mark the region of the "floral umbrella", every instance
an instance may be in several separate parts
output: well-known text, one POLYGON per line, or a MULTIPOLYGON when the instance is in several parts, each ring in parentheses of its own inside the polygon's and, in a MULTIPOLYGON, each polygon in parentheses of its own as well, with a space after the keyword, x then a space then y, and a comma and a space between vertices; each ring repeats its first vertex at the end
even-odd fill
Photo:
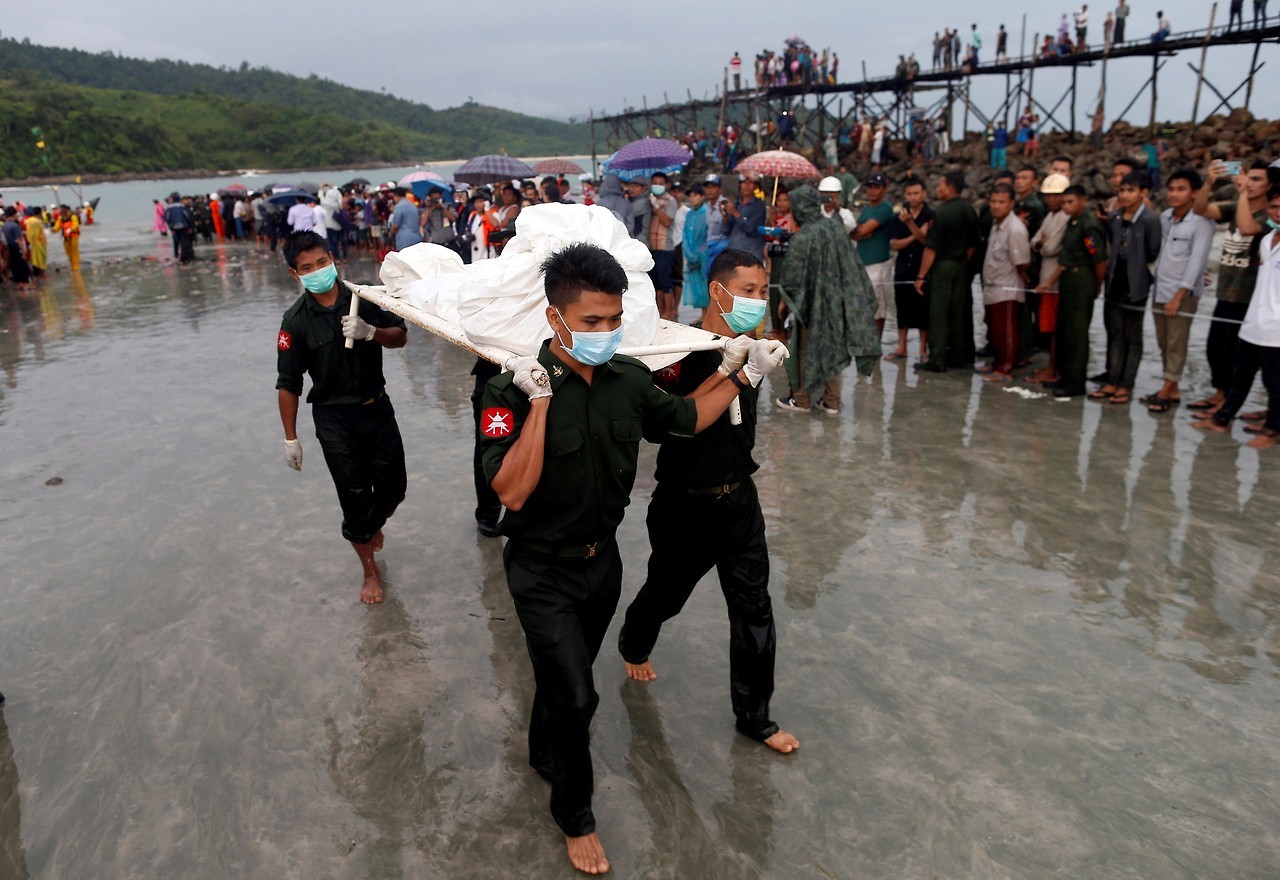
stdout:
POLYGON ((547 174, 552 175, 571 174, 580 175, 584 173, 582 168, 576 163, 566 159, 555 158, 540 161, 533 166, 533 171, 538 174, 547 174))
POLYGON ((746 176, 809 179, 818 179, 822 174, 812 163, 802 156, 794 152, 782 150, 771 150, 754 154, 741 161, 734 169, 746 176))

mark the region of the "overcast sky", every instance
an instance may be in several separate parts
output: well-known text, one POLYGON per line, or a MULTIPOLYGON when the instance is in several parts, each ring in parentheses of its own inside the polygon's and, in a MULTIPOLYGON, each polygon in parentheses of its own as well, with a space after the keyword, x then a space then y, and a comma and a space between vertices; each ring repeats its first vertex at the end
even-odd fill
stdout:
MULTIPOLYGON (((140 0, 61 0, 55 5, 6 2, 2 33, 39 43, 150 58, 171 58, 233 67, 245 62, 303 76, 313 73, 357 87, 386 91, 442 109, 468 100, 554 118, 584 117, 588 108, 615 112, 646 97, 650 106, 661 103, 664 90, 674 101, 691 89, 695 97, 711 94, 734 50, 743 54, 745 73, 761 48, 780 48, 785 37, 797 33, 819 49, 828 45, 841 54, 841 81, 859 78, 863 60, 871 76, 891 74, 898 54, 914 51, 927 69, 934 30, 977 23, 984 40, 984 61, 994 49, 996 27, 1003 22, 1010 33, 1010 53, 1017 53, 1025 9, 1028 47, 1035 32, 1053 31, 1067 6, 1042 0, 913 0, 909 3, 836 0, 620 3, 577 0, 437 2, 318 0, 282 3, 257 0, 217 0, 192 4, 140 0)), ((1129 35, 1153 31, 1157 7, 1163 9, 1176 31, 1205 27, 1211 4, 1202 0, 1132 0, 1129 35)), ((1195 79, 1186 62, 1199 63, 1198 53, 1182 53, 1161 72, 1159 117, 1180 120, 1190 118, 1195 79)), ((1134 59, 1109 65, 1108 120, 1122 110, 1151 72, 1149 59, 1134 59)), ((1247 74, 1250 47, 1212 49, 1207 67, 1209 79, 1226 94, 1247 74)), ((1069 72, 1047 71, 1036 75, 1035 96, 1051 107, 1069 83, 1069 72)), ((975 78, 973 93, 977 105, 990 114, 1003 98, 1003 78, 975 78)), ((1081 71, 1077 111, 1082 129, 1099 87, 1097 70, 1081 71)), ((1280 106, 1276 88, 1255 87, 1253 111, 1274 118, 1280 106)), ((1280 75, 1280 47, 1270 43, 1259 56, 1269 64, 1258 79, 1280 75)), ((1091 7, 1090 42, 1101 40, 1102 19, 1114 3, 1095 3, 1091 7)), ((1128 118, 1145 124, 1150 100, 1144 95, 1128 118)), ((1199 109, 1204 116, 1217 101, 1206 88, 1199 109)), ((1224 23, 1229 0, 1221 0, 1217 19, 1224 23)))

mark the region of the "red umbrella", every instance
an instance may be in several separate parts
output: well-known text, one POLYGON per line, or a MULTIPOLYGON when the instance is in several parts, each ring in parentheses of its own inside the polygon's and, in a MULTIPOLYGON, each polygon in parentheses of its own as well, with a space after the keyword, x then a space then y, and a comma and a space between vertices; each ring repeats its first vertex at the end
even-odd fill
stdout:
POLYGON ((741 161, 734 169, 746 176, 815 179, 822 176, 816 167, 801 155, 786 150, 772 150, 754 154, 741 161))
POLYGON ((541 175, 556 175, 569 174, 580 175, 585 172, 577 163, 564 159, 555 158, 543 160, 537 163, 533 167, 534 172, 541 175))

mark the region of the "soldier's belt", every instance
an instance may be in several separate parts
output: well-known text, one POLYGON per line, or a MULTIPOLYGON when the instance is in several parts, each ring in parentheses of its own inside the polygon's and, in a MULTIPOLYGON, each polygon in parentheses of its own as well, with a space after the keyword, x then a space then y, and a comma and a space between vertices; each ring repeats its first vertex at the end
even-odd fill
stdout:
POLYGON ((543 542, 520 539, 514 539, 519 548, 526 549, 539 554, 562 558, 587 559, 594 558, 602 554, 609 540, 604 539, 588 544, 566 545, 560 545, 543 542))
POLYGON ((718 497, 722 497, 731 493, 741 486, 742 482, 734 482, 710 487, 688 488, 687 493, 697 495, 706 495, 718 497))

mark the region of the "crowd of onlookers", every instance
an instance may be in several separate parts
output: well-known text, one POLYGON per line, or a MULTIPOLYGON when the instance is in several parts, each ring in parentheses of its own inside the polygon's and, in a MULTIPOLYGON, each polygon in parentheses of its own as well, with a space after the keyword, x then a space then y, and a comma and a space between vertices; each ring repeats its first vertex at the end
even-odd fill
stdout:
POLYGON ((49 206, 25 205, 21 201, 9 206, 0 197, 0 280, 12 281, 20 289, 25 289, 48 270, 48 244, 49 232, 55 234, 62 239, 70 270, 79 271, 79 242, 82 225, 92 225, 96 201, 79 204, 74 208, 67 204, 49 206))
MULTIPOLYGON (((474 188, 464 183, 434 183, 417 194, 410 187, 354 181, 340 187, 326 183, 313 194, 284 186, 271 187, 275 192, 221 191, 208 196, 173 193, 163 201, 155 200, 154 227, 157 233, 171 238, 175 260, 191 262, 196 241, 256 241, 261 248, 274 252, 279 242, 291 232, 313 230, 325 237, 336 259, 344 262, 352 251, 370 252, 378 256, 424 241, 441 244, 457 251, 465 262, 497 255, 514 230, 514 223, 521 207, 551 201, 571 201, 569 180, 549 175, 536 183, 532 180, 506 182, 474 188)), ((593 191, 589 175, 582 175, 582 196, 590 204, 593 191)))
MULTIPOLYGON (((754 83, 756 88, 834 84, 838 81, 839 65, 839 54, 825 47, 820 53, 796 36, 786 40, 786 47, 780 52, 764 49, 754 57, 754 83)), ((736 51, 730 60, 729 66, 733 77, 732 90, 739 91, 742 86, 742 58, 736 51)))

